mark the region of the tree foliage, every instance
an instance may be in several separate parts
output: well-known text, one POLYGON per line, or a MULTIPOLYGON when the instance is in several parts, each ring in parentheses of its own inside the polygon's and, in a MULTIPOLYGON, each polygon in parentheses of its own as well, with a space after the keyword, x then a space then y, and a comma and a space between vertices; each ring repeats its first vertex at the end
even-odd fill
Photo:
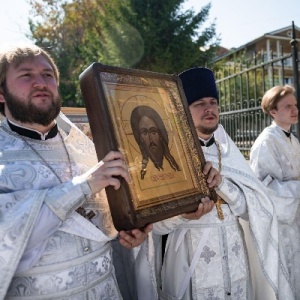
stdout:
POLYGON ((60 89, 65 106, 82 106, 78 80, 79 74, 93 62, 99 62, 109 65, 141 69, 165 73, 177 73, 187 68, 198 65, 205 65, 212 57, 219 41, 216 35, 214 23, 202 28, 207 20, 210 8, 210 4, 205 5, 197 15, 193 10, 183 11, 182 6, 185 0, 86 0, 29 0, 31 7, 31 17, 29 21, 31 33, 31 37, 37 45, 48 48, 58 65, 61 74, 60 89), (208 51, 200 51, 199 48, 209 46, 208 51))
POLYGON ((134 16, 128 20, 134 28, 138 28, 141 35, 145 43, 143 59, 137 64, 137 68, 169 73, 177 73, 189 67, 199 65, 204 65, 214 54, 215 47, 219 44, 216 36, 214 24, 203 29, 200 34, 200 29, 204 24, 208 17, 210 8, 210 4, 205 5, 198 14, 191 10, 183 11, 182 6, 184 1, 180 0, 170 0, 166 1, 152 0, 143 1, 135 0, 131 0, 131 5, 134 10, 134 16), (209 50, 205 52, 200 51, 201 46, 204 48, 210 46, 209 50))

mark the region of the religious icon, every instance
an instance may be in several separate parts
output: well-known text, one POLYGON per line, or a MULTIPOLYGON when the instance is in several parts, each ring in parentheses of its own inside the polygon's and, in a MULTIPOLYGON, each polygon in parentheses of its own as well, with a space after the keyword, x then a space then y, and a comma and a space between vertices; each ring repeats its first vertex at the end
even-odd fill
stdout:
POLYGON ((215 193, 208 188, 205 177, 202 172, 202 168, 205 162, 201 147, 199 143, 182 88, 180 80, 178 76, 131 69, 120 68, 94 63, 80 75, 80 84, 99 161, 111 150, 118 150, 124 154, 128 167, 131 180, 130 185, 121 179, 121 188, 117 190, 107 186, 106 191, 115 227, 119 230, 123 229, 127 230, 138 227, 186 212, 190 212, 196 209, 202 197, 207 196, 215 199, 215 193))
POLYGON ((142 156, 142 160, 141 179, 143 179, 146 174, 147 166, 150 157, 150 159, 154 165, 158 170, 163 170, 163 163, 164 157, 172 168, 176 171, 180 171, 179 166, 174 158, 170 152, 168 134, 165 126, 161 118, 157 112, 150 107, 146 106, 138 106, 132 111, 130 120, 133 133, 136 141, 139 146, 142 156))

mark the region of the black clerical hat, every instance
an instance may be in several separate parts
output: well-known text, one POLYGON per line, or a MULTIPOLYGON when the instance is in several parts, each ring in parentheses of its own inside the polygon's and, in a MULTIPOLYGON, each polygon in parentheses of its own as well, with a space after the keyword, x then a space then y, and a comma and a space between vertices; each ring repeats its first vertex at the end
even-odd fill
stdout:
POLYGON ((205 97, 211 97, 216 98, 219 102, 219 97, 215 81, 215 78, 213 73, 210 69, 202 67, 197 67, 186 70, 179 74, 180 79, 181 79, 186 98, 189 105, 198 100, 205 97))

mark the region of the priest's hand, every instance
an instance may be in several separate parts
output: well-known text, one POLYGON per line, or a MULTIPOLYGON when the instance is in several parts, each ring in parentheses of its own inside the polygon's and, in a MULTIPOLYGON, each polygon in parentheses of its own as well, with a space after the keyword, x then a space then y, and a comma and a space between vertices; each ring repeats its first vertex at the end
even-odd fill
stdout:
POLYGON ((123 230, 119 232, 119 240, 120 244, 129 249, 136 247, 143 243, 146 238, 147 237, 149 232, 151 231, 153 227, 152 224, 148 224, 144 229, 134 229, 130 231, 123 231, 123 230))
POLYGON ((206 162, 203 169, 203 174, 207 176, 207 183, 209 188, 214 188, 218 186, 221 183, 222 179, 222 178, 219 172, 213 167, 211 162, 206 162))
POLYGON ((127 166, 126 167, 124 156, 120 152, 116 151, 110 151, 102 160, 82 176, 85 176, 93 194, 98 192, 109 185, 113 186, 116 190, 120 188, 121 183, 120 181, 120 177, 124 178, 128 184, 130 181, 130 179, 127 166))
POLYGON ((201 203, 199 204, 198 208, 195 212, 183 214, 182 215, 183 218, 191 220, 196 220, 212 210, 215 204, 213 200, 211 200, 207 197, 201 199, 201 203))

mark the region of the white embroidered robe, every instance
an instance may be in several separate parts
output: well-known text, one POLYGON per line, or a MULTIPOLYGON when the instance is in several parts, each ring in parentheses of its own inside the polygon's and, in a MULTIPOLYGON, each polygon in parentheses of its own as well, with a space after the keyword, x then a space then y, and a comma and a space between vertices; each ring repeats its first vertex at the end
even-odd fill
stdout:
MULTIPOLYGON (((224 220, 219 220, 215 208, 209 213, 197 220, 186 220, 179 216, 154 224, 154 234, 169 234, 167 242, 165 256, 161 274, 161 299, 184 299, 188 300, 221 299, 252 299, 251 286, 246 248, 241 227, 239 223, 238 216, 249 220, 250 231, 261 263, 268 279, 280 299, 290 299, 291 289, 286 277, 286 265, 282 258, 282 250, 279 245, 277 220, 273 213, 273 206, 270 200, 264 192, 264 187, 251 170, 245 159, 221 126, 215 133, 215 138, 221 144, 222 169, 221 173, 223 178, 217 192, 228 204, 222 205, 222 209, 224 213, 224 220)), ((217 170, 219 165, 218 152, 216 145, 202 148, 207 161, 211 161, 217 170)))
POLYGON ((275 123, 264 129, 251 148, 250 159, 251 167, 262 182, 274 192, 271 198, 274 204, 279 223, 280 241, 283 247, 288 270, 289 279, 293 287, 295 299, 300 299, 300 211, 299 207, 300 195, 300 145, 298 139, 293 135, 287 137, 279 126, 278 127, 275 123))
POLYGON ((39 141, 25 138, 41 155, 51 166, 61 179, 62 184, 49 168, 26 143, 10 130, 5 119, 2 123, 0 129, 0 283, 0 299, 67 299, 72 300, 97 299, 122 299, 116 282, 112 260, 110 240, 115 237, 117 233, 112 224, 105 193, 100 193, 95 197, 91 197, 89 188, 79 175, 85 172, 97 163, 94 147, 91 141, 62 115, 58 120, 58 124, 70 156, 72 166, 71 170, 66 152, 61 141, 58 137, 44 141, 39 141), (47 237, 39 237, 37 232, 35 239, 39 240, 39 244, 28 250, 29 263, 24 257, 26 247, 35 232, 40 230, 43 234, 47 233, 47 237), (92 209, 96 214, 91 223, 73 210, 82 205, 87 211, 92 209), (51 216, 52 220, 58 219, 58 224, 53 226, 40 216, 51 216), (25 265, 19 265, 21 258, 25 265), (69 179, 76 175, 73 181, 69 179), (35 227, 36 221, 39 227, 35 227))

